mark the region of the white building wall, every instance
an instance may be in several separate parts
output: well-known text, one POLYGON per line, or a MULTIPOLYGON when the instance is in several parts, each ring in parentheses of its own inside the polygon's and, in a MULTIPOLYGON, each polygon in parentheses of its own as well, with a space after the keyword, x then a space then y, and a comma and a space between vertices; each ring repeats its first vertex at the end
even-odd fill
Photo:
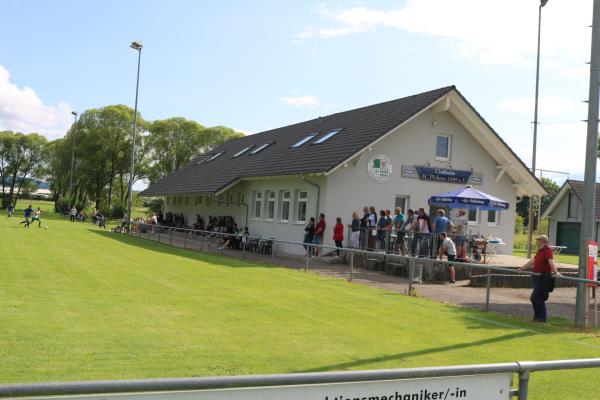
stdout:
MULTIPOLYGON (((406 178, 401 176, 401 165, 428 165, 463 170, 472 170, 482 176, 482 184, 473 187, 509 202, 510 209, 500 212, 499 226, 488 226, 487 221, 487 211, 480 211, 479 222, 470 226, 471 232, 502 238, 507 244, 498 250, 503 253, 512 253, 514 237, 514 226, 516 195, 512 179, 505 173, 499 181, 495 181, 498 171, 497 164, 464 127, 449 112, 435 113, 427 111, 374 145, 362 155, 355 166, 353 159, 345 167, 341 167, 328 176, 328 194, 324 208, 329 228, 337 216, 341 217, 345 225, 350 222, 352 211, 357 211, 361 216, 363 206, 374 206, 377 210, 384 209, 393 210, 396 195, 410 195, 409 207, 415 209, 422 207, 429 211, 428 200, 430 196, 458 188, 464 185, 427 181, 416 178, 406 178), (369 178, 367 164, 370 157, 380 152, 391 158, 393 171, 386 183, 377 183, 369 178), (436 161, 435 153, 436 135, 451 135, 451 158, 449 162, 436 161)), ((326 243, 332 244, 331 234, 326 234, 326 243)))
MULTIPOLYGON (((209 216, 232 216, 241 229, 248 225, 250 235, 268 238, 274 237, 280 240, 303 242, 304 228, 309 218, 317 215, 318 189, 308 181, 320 186, 321 205, 326 193, 325 176, 308 176, 304 179, 296 177, 261 179, 245 181, 235 185, 220 196, 212 196, 207 205, 207 196, 202 196, 202 201, 197 205, 195 196, 169 196, 169 204, 165 204, 165 212, 183 213, 187 225, 192 225, 196 220, 196 214, 200 214, 206 224, 209 216), (299 192, 307 192, 306 211, 306 219, 303 221, 298 218, 299 192), (290 192, 290 213, 287 221, 282 219, 282 206, 283 195, 286 191, 290 192), (274 191, 276 195, 274 215, 273 219, 267 218, 268 200, 269 191, 274 191), (260 217, 256 218, 254 214, 256 193, 261 192, 263 197, 260 217), (227 199, 230 194, 232 200, 228 204, 227 199), (173 197, 177 198, 174 205, 173 197), (182 204, 178 204, 181 197, 182 204), (246 219, 246 209, 248 213, 246 219)), ((291 254, 302 254, 304 249, 299 246, 289 245, 278 246, 276 251, 291 254)))

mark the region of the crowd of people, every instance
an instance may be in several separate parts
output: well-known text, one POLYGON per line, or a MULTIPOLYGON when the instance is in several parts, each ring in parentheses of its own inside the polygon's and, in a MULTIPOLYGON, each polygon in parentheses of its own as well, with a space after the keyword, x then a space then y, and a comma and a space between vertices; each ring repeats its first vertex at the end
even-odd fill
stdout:
MULTIPOLYGON (((336 222, 332 229, 332 238, 338 250, 336 252, 339 257, 344 240, 344 233, 348 228, 349 238, 349 246, 354 248, 427 258, 447 257, 449 261, 460 260, 464 261, 467 256, 467 236, 468 222, 465 211, 461 210, 453 220, 449 219, 443 209, 437 210, 435 218, 430 217, 422 207, 417 210, 409 209, 405 215, 400 207, 395 208, 393 214, 391 210, 380 210, 378 214, 375 208, 364 206, 362 218, 356 211, 352 213, 351 222, 345 225, 340 217, 336 217, 336 222)), ((320 248, 309 244, 321 245, 326 231, 325 214, 320 214, 318 222, 312 217, 305 227, 304 241, 306 250, 310 256, 318 256, 320 248)), ((454 268, 450 267, 451 283, 455 281, 454 268)))

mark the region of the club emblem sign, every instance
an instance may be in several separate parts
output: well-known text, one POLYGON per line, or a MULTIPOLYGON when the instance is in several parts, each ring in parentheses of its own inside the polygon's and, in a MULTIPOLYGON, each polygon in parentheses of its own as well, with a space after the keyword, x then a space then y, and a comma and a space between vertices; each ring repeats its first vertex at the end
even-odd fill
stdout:
POLYGON ((371 179, 375 182, 379 183, 383 183, 387 181, 392 173, 392 165, 391 161, 389 157, 383 154, 374 154, 369 160, 367 165, 368 169, 368 174, 371 179))

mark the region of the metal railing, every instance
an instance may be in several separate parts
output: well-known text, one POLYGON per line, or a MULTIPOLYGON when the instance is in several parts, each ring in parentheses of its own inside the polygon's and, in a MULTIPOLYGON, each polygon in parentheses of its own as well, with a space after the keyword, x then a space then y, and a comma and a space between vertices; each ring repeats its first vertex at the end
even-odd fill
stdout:
POLYGON ((89 381, 22 384, 0 384, 0 398, 9 398, 31 396, 62 396, 103 394, 105 398, 107 394, 137 393, 139 397, 143 397, 144 393, 194 391, 218 389, 249 388, 287 386, 336 384, 398 380, 419 379, 426 382, 426 378, 461 377, 496 374, 518 374, 518 387, 510 389, 509 396, 524 400, 528 398, 530 376, 532 372, 594 368, 600 367, 600 358, 592 359, 541 361, 537 362, 527 361, 505 363, 398 369, 286 374, 209 377, 190 378, 150 379, 109 381, 89 381))
MULTIPOLYGON (((370 227, 362 227, 357 230, 347 227, 345 245, 349 247, 365 250, 384 252, 388 254, 409 255, 424 258, 435 258, 438 254, 440 242, 440 234, 433 232, 420 232, 370 227)), ((457 249, 457 258, 470 258, 476 261, 485 260, 489 256, 494 256, 488 248, 488 244, 496 246, 505 243, 485 240, 481 235, 468 233, 463 234, 447 233, 447 237, 453 240, 457 249)))
MULTIPOLYGON (((158 225, 134 223, 130 235, 156 241, 185 249, 205 251, 216 251, 223 255, 235 254, 223 252, 228 248, 240 250, 243 259, 247 259, 249 254, 256 253, 263 256, 270 256, 271 262, 275 263, 276 251, 284 246, 293 246, 302 247, 303 269, 309 271, 312 257, 316 249, 320 249, 322 253, 339 251, 346 256, 348 264, 347 274, 349 282, 354 279, 356 256, 360 255, 368 259, 379 258, 383 260, 403 261, 406 265, 408 270, 408 294, 412 294, 415 283, 421 283, 417 277, 421 269, 416 265, 425 262, 431 262, 441 266, 453 266, 459 268, 480 269, 486 271, 486 289, 484 310, 489 312, 491 295, 491 284, 492 272, 499 272, 527 276, 539 276, 540 274, 529 271, 520 271, 504 266, 437 259, 372 251, 348 247, 340 248, 334 246, 277 239, 273 237, 256 236, 182 228, 167 227, 158 225), (229 247, 224 246, 230 238, 229 247)), ((562 275, 559 279, 576 282, 598 284, 597 281, 562 275)), ((264 257, 259 260, 264 261, 264 257)))

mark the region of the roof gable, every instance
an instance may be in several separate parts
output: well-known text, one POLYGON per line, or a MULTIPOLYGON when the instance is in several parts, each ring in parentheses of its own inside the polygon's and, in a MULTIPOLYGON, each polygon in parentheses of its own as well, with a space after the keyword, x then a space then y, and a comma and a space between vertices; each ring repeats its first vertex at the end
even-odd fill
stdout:
MULTIPOLYGON (((566 194, 572 191, 576 196, 581 203, 584 196, 584 189, 585 183, 582 181, 568 179, 563 185, 542 216, 543 218, 550 217, 558 205, 564 198, 566 194)), ((596 183, 595 200, 596 205, 595 210, 595 219, 600 222, 600 184, 596 183)))

